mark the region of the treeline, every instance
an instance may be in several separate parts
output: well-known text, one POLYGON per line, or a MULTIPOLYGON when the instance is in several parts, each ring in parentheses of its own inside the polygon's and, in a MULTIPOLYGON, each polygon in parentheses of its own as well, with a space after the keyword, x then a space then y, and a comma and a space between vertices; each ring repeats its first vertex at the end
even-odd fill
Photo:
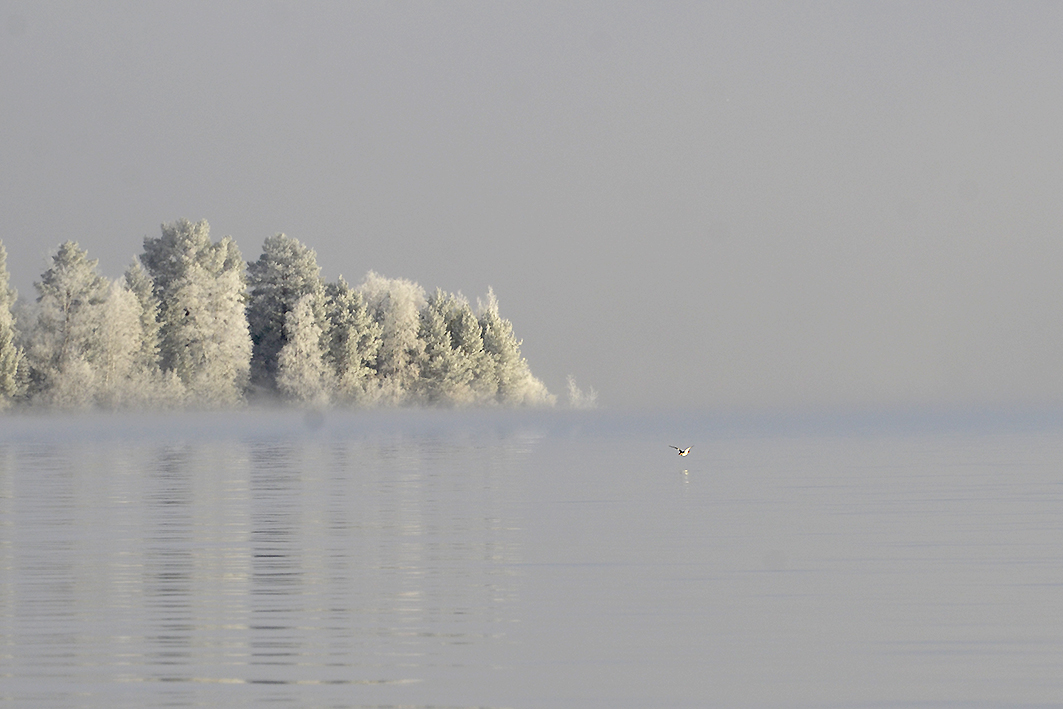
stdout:
POLYGON ((246 263, 231 236, 212 243, 207 221, 163 224, 161 237, 144 239, 144 250, 117 281, 99 275, 96 262, 74 242, 62 243, 38 282, 36 302, 17 301, 6 266, 6 254, 0 242, 0 408, 16 404, 68 408, 183 407, 229 407, 246 402, 277 400, 315 406, 329 405, 552 405, 555 399, 529 369, 509 321, 501 317, 493 292, 474 310, 466 298, 439 290, 429 294, 410 280, 386 278, 372 272, 355 288, 343 280, 324 283, 314 250, 283 234, 267 238, 258 260, 246 263))

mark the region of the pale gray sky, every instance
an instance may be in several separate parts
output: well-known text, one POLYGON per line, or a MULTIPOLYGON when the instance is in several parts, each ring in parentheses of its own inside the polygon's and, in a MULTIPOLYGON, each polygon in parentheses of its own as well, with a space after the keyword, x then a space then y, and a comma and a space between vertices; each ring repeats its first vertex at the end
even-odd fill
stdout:
POLYGON ((557 393, 569 372, 610 406, 700 407, 1063 402, 1063 50, 1063 3, 486 3, 136 2, 50 3, 0 2, 0 229, 16 288, 28 297, 51 249, 74 238, 115 277, 165 221, 206 218, 215 236, 234 235, 248 260, 256 258, 264 238, 280 230, 315 247, 327 277, 359 281, 368 269, 475 296, 493 286, 535 372, 557 393))

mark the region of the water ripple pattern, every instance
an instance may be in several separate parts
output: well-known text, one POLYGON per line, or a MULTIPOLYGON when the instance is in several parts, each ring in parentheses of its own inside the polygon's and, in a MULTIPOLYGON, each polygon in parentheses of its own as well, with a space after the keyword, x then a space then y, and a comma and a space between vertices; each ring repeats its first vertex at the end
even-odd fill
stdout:
POLYGON ((552 707, 875 707, 1056 707, 1063 699, 1063 434, 1058 424, 1030 430, 976 430, 789 433, 687 421, 681 440, 698 445, 680 459, 667 445, 678 439, 669 423, 652 417, 554 416, 497 412, 304 415, 298 412, 241 412, 230 415, 7 417, 0 433, 0 706, 37 709, 76 707, 552 707))

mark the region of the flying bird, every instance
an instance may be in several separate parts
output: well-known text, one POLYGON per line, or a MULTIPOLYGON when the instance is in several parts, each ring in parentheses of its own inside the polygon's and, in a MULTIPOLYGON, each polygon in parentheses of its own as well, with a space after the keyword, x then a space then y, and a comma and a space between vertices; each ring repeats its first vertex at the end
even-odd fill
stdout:
POLYGON ((692 448, 692 445, 684 449, 678 447, 673 445, 671 448, 677 450, 679 456, 687 456, 692 448))

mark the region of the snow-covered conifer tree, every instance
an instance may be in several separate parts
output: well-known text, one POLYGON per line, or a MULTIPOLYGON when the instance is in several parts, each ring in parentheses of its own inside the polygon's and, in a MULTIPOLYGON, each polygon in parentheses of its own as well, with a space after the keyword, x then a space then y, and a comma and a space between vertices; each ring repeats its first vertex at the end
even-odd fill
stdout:
POLYGON ((251 345, 244 303, 244 264, 238 248, 230 236, 212 244, 207 221, 193 223, 183 219, 162 227, 162 237, 145 239, 141 262, 151 275, 160 304, 160 363, 163 369, 174 372, 183 383, 193 404, 204 406, 221 406, 235 404, 242 400, 250 368, 251 345))
POLYGON ((285 399, 299 403, 320 406, 328 403, 331 379, 321 346, 322 332, 315 315, 315 294, 308 293, 300 298, 287 314, 285 325, 285 343, 277 357, 276 385, 285 399))
POLYGON ((389 279, 370 271, 360 288, 371 316, 381 329, 381 344, 377 357, 377 370, 381 398, 384 403, 408 403, 418 380, 418 365, 423 349, 423 342, 418 338, 420 309, 426 302, 423 288, 412 281, 401 279, 389 279))
POLYGON ((6 266, 6 250, 0 241, 0 409, 5 408, 22 393, 23 383, 20 368, 23 358, 23 353, 16 343, 16 333, 12 309, 18 294, 9 286, 9 276, 6 266))
POLYGON ((377 354, 381 345, 379 325, 371 318, 361 293, 351 288, 341 276, 337 282, 325 285, 327 323, 325 359, 332 369, 334 385, 333 400, 347 404, 370 403, 376 398, 375 370, 377 354))
POLYGON ((134 259, 124 275, 126 288, 134 294, 139 304, 139 320, 141 328, 141 347, 137 355, 138 365, 145 370, 150 372, 158 369, 160 325, 158 321, 160 308, 151 278, 138 260, 134 259))
POLYGON ((248 264, 248 285, 250 293, 247 314, 253 346, 251 365, 251 380, 253 385, 269 390, 275 389, 279 353, 287 342, 286 325, 287 315, 305 295, 313 295, 314 316, 320 330, 324 328, 324 309, 323 284, 314 251, 295 239, 281 233, 266 239, 263 246, 263 252, 257 260, 248 264))
POLYGON ((61 245, 51 264, 35 287, 38 292, 36 322, 29 336, 27 359, 30 367, 31 393, 35 401, 60 407, 84 407, 93 403, 97 388, 96 375, 93 364, 100 352, 100 344, 97 336, 103 315, 102 306, 106 300, 109 284, 97 271, 97 261, 88 259, 87 254, 74 242, 68 241, 61 245))
POLYGON ((137 258, 125 272, 125 288, 134 295, 138 304, 139 336, 139 349, 134 355, 134 365, 129 373, 128 392, 123 402, 130 405, 170 408, 185 403, 185 386, 175 372, 162 370, 160 366, 160 325, 159 320, 160 304, 151 278, 137 258))
POLYGON ((533 376, 525 359, 521 357, 520 343, 514 335, 511 322, 501 317, 498 310, 498 303, 493 291, 489 289, 486 302, 481 305, 480 325, 483 333, 483 348, 493 366, 494 373, 493 378, 497 385, 497 400, 501 403, 511 405, 552 405, 555 399, 551 396, 542 382, 533 376))
POLYGON ((485 353, 481 327, 467 299, 463 297, 453 298, 447 317, 447 325, 451 340, 457 359, 457 366, 454 379, 463 383, 457 389, 456 394, 463 399, 463 403, 484 403, 493 401, 497 388, 492 365, 485 353))
POLYGON ((456 303, 454 296, 437 289, 421 310, 419 336, 424 344, 424 351, 421 359, 419 389, 420 397, 424 403, 431 404, 459 405, 471 403, 474 396, 469 385, 473 372, 467 365, 463 352, 455 350, 447 324, 447 320, 456 303))

